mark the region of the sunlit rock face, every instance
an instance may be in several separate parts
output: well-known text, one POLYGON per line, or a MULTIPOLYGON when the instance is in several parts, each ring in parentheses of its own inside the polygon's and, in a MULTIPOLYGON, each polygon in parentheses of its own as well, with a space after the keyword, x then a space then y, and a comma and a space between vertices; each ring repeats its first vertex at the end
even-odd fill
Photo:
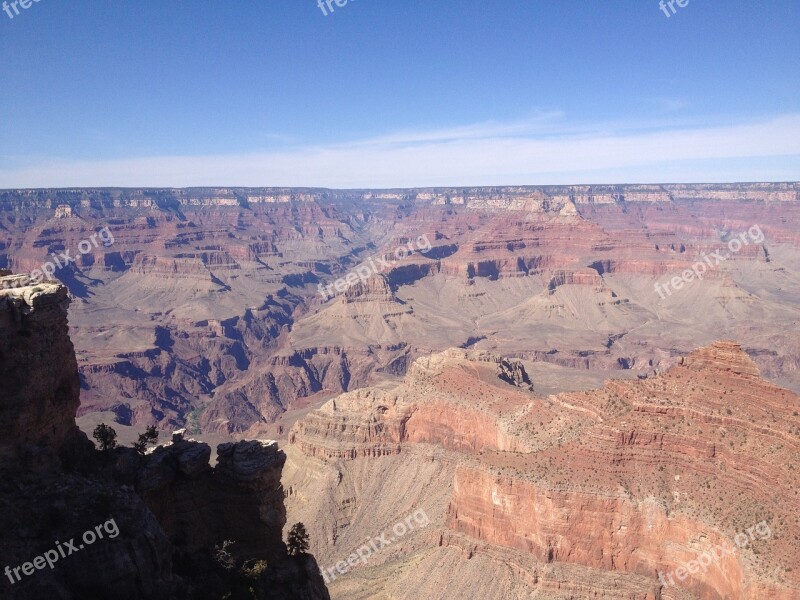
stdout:
MULTIPOLYGON (((337 397, 301 419, 290 432, 290 466, 284 477, 290 513, 319 520, 327 532, 313 548, 322 562, 331 561, 376 529, 375 523, 392 525, 411 507, 424 507, 433 526, 413 534, 375 560, 380 565, 356 578, 358 588, 393 596, 409 585, 440 598, 454 597, 465 586, 483 590, 489 573, 495 587, 484 591, 491 597, 565 598, 575 597, 706 600, 800 597, 800 579, 792 569, 800 547, 797 457, 800 453, 800 396, 763 380, 755 363, 735 341, 719 341, 683 357, 666 373, 636 381, 610 381, 600 390, 543 396, 508 381, 506 361, 483 352, 455 349, 416 360, 399 386, 360 390, 337 397), (388 571, 409 573, 399 583, 381 578, 388 571)), ((345 597, 356 583, 344 580, 332 583, 332 597, 345 597)))

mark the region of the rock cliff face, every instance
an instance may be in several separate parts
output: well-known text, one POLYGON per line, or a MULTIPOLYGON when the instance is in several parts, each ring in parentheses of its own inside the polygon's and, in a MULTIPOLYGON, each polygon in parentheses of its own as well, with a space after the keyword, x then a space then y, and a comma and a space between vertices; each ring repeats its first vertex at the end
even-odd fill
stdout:
POLYGON ((35 460, 37 453, 58 452, 64 445, 74 441, 80 435, 74 420, 79 403, 76 360, 67 327, 66 314, 69 301, 66 288, 59 285, 46 283, 34 286, 22 286, 26 281, 25 276, 0 276, 0 379, 3 391, 3 400, 0 406, 0 461, 10 460, 19 455, 35 460))
POLYGON ((259 558, 274 562, 286 557, 286 549, 280 535, 287 521, 280 476, 286 458, 275 442, 252 441, 221 444, 218 449, 216 468, 209 467, 210 448, 207 444, 179 439, 168 445, 158 447, 151 455, 146 467, 138 473, 136 489, 154 513, 170 539, 180 540, 182 552, 197 553, 227 539, 236 541, 235 552, 244 558, 259 558))
POLYGON ((91 469, 93 446, 77 428, 74 417, 79 404, 77 366, 67 327, 67 290, 53 283, 27 287, 27 281, 13 276, 0 277, 0 286, 12 287, 0 291, 0 340, 3 345, 0 362, 4 383, 0 399, 3 428, 0 432, 0 454, 2 517, 2 566, 19 567, 54 547, 57 541, 78 538, 86 531, 113 518, 119 529, 119 537, 85 549, 67 564, 2 581, 3 598, 82 598, 106 594, 122 598, 156 598, 162 589, 168 596, 176 591, 178 582, 172 572, 172 554, 169 541, 151 512, 135 493, 91 469))
POLYGON ((600 390, 540 396, 507 383, 505 361, 476 351, 452 350, 415 361, 400 387, 362 390, 335 398, 297 423, 291 431, 290 466, 285 476, 290 513, 304 516, 331 514, 314 550, 324 564, 333 562, 351 546, 398 521, 413 507, 425 507, 434 527, 403 538, 364 568, 331 586, 334 599, 358 591, 404 599, 407 585, 431 598, 453 598, 466 589, 481 590, 486 598, 598 598, 658 600, 800 599, 800 576, 792 570, 800 551, 797 457, 800 453, 800 397, 763 380, 753 360, 734 342, 718 342, 684 357, 667 373, 633 382, 610 381, 600 390), (302 471, 309 468, 317 471, 311 478, 302 471))
MULTIPOLYGON (((436 443, 450 450, 479 451, 490 448, 516 451, 527 447, 518 440, 508 436, 501 426, 493 421, 492 403, 476 404, 469 401, 486 393, 500 393, 490 384, 475 387, 467 397, 462 388, 446 389, 437 377, 445 369, 457 380, 459 371, 470 368, 472 360, 491 373, 494 379, 529 389, 532 385, 521 363, 479 352, 453 349, 441 355, 418 360, 412 367, 404 385, 390 392, 375 388, 358 390, 339 396, 297 423, 290 433, 290 441, 299 445, 307 455, 328 459, 385 456, 399 453, 403 442, 436 443)), ((511 397, 510 402, 519 404, 519 398, 511 397)), ((510 400, 502 395, 495 402, 510 400)))
POLYGON ((27 285, 27 281, 4 273, 0 275, 0 374, 4 381, 0 401, 0 566, 9 567, 1 584, 3 598, 38 599, 131 598, 204 598, 218 589, 221 594, 238 583, 214 561, 214 548, 226 540, 235 541, 230 553, 235 562, 266 560, 266 566, 247 581, 260 598, 288 598, 323 599, 329 597, 312 557, 289 558, 281 536, 286 519, 280 476, 286 458, 275 442, 250 441, 219 445, 217 467, 209 467, 210 446, 177 438, 142 458, 130 447, 98 453, 74 422, 79 402, 78 370, 67 327, 67 295, 65 287, 53 284, 27 285), (62 543, 73 551, 52 554, 53 569, 35 559, 62 543), (83 534, 95 531, 93 543, 83 534))

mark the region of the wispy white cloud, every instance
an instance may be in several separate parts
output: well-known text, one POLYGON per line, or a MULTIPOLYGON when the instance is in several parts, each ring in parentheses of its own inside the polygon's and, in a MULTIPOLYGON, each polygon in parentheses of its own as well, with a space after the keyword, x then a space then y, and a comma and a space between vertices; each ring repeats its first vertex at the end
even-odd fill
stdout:
POLYGON ((656 97, 648 99, 650 104, 663 112, 677 112, 689 107, 689 102, 681 98, 661 97, 656 97))
POLYGON ((335 146, 341 148, 375 145, 379 146, 388 145, 416 144, 427 142, 447 142, 463 140, 472 140, 503 137, 512 137, 541 135, 555 131, 565 114, 559 111, 553 111, 540 113, 528 119, 505 123, 494 121, 448 128, 423 131, 403 131, 351 143, 342 144, 335 146))
POLYGON ((564 123, 561 113, 545 113, 528 120, 510 123, 491 122, 439 130, 395 133, 360 141, 243 155, 198 156, 174 156, 88 161, 47 160, 22 168, 0 168, 0 187, 153 186, 175 187, 194 186, 234 186, 407 187, 411 186, 588 183, 655 181, 699 181, 800 179, 800 114, 781 115, 770 119, 724 126, 691 127, 687 125, 677 128, 663 122, 660 128, 631 126, 579 127, 564 123))

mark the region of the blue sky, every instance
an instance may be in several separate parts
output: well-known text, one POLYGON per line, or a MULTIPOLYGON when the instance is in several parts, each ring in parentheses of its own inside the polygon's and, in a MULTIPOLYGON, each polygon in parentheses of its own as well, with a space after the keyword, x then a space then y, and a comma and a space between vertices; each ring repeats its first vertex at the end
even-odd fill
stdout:
POLYGON ((282 185, 344 187, 699 181, 800 180, 800 4, 795 0, 692 0, 667 18, 656 0, 352 0, 325 16, 314 0, 136 0, 131 2, 41 0, 12 18, 0 11, 0 187, 96 186, 282 185))

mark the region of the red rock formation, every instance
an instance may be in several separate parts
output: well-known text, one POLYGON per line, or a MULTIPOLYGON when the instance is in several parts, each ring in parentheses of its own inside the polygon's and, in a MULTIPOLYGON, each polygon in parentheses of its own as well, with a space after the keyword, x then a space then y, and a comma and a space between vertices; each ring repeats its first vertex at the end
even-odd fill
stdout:
MULTIPOLYGON (((440 522, 439 546, 460 548, 466 559, 481 554, 526 553, 537 564, 535 581, 524 583, 543 597, 584 593, 584 597, 719 600, 725 599, 800 598, 800 576, 790 569, 800 553, 797 491, 800 479, 794 464, 800 453, 800 396, 763 381, 753 361, 734 342, 720 342, 688 355, 666 374, 635 382, 608 382, 604 389, 542 398, 496 382, 483 354, 454 350, 415 362, 403 385, 393 390, 368 389, 340 396, 297 423, 289 438, 304 454, 336 462, 340 480, 379 467, 377 461, 391 461, 401 470, 403 454, 433 446, 445 449, 448 463, 456 463, 450 498, 440 522), (699 568, 695 562, 718 545, 741 548, 699 568), (751 535, 743 544, 736 535, 749 529, 751 535), (552 569, 573 569, 569 579, 552 569), (614 580, 620 587, 613 591, 602 582, 614 580)), ((370 503, 371 510, 381 512, 380 501, 370 503)), ((387 491, 386 504, 392 504, 393 491, 387 491)), ((402 553, 389 560, 404 562, 402 553)), ((451 581, 441 572, 442 583, 451 581)))
MULTIPOLYGON (((530 383, 523 367, 519 364, 486 354, 469 351, 453 350, 443 355, 417 360, 403 387, 390 393, 377 389, 360 390, 339 396, 297 423, 290 433, 290 441, 299 445, 309 455, 324 458, 354 458, 364 456, 382 456, 399 453, 402 442, 435 443, 449 449, 468 452, 500 448, 517 451, 524 447, 519 440, 510 437, 490 419, 494 414, 489 408, 473 406, 458 394, 462 390, 443 389, 439 381, 431 381, 430 376, 443 366, 443 360, 466 363, 467 357, 491 366, 498 381, 518 381, 520 386, 529 387, 530 383)), ((471 382, 473 395, 483 397, 498 393, 495 385, 471 382)), ((510 399, 501 395, 494 400, 505 403, 510 399)), ((521 399, 512 396, 511 402, 519 406, 521 399)), ((459 378, 460 369, 449 374, 459 378)))

